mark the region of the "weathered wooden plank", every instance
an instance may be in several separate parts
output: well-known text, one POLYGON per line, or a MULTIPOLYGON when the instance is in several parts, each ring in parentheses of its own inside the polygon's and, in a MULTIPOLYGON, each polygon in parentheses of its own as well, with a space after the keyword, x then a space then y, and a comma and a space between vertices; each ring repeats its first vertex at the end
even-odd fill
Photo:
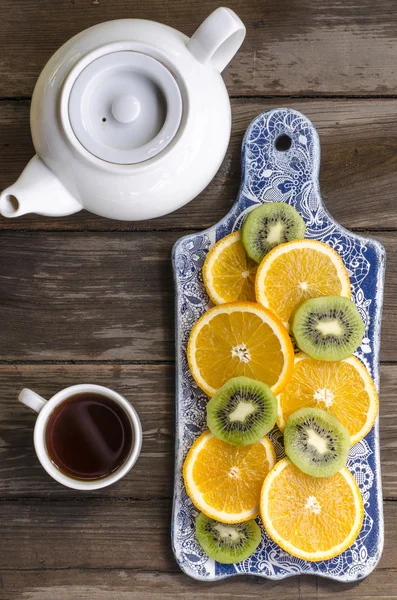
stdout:
MULTIPOLYGON (((239 577, 214 583, 197 582, 181 573, 139 572, 122 569, 99 571, 74 570, 44 571, 0 571, 0 599, 5 600, 76 600, 175 600, 175 598, 193 598, 197 600, 222 600, 233 597, 246 600, 256 600, 258 596, 264 599, 273 599, 277 593, 285 600, 295 600, 300 597, 304 600, 315 600, 316 578, 304 577, 300 578, 296 577, 279 582, 250 577, 239 577)), ((344 600, 343 589, 338 595, 339 599, 344 600)), ((381 597, 374 594, 371 599, 381 597)))
MULTIPOLYGON (((52 218, 30 215, 14 219, 0 218, 0 229, 118 229, 129 230, 134 229, 205 228, 221 219, 232 205, 236 197, 240 181, 240 148, 245 129, 256 115, 269 108, 287 105, 305 113, 315 124, 321 137, 322 151, 321 188, 329 210, 344 226, 369 229, 397 227, 397 213, 395 206, 397 184, 397 100, 281 100, 276 98, 271 100, 232 99, 233 127, 230 145, 225 159, 217 175, 204 192, 183 208, 167 216, 149 221, 132 223, 109 220, 92 215, 84 211, 70 217, 52 218)), ((25 101, 13 102, 0 102, 0 188, 4 188, 16 179, 33 153, 29 130, 29 103, 25 101)))
POLYGON ((381 365, 379 408, 380 424, 381 473, 382 479, 383 493, 386 498, 397 498, 397 448, 396 444, 397 434, 397 409, 395 400, 396 396, 395 392, 397 385, 396 377, 397 373, 395 365, 381 365))
POLYGON ((96 500, 76 502, 33 501, 27 500, 14 502, 1 501, 0 506, 0 515, 2 526, 2 543, 0 549, 0 563, 3 568, 65 568, 78 567, 89 568, 96 567, 111 568, 124 566, 145 570, 176 571, 178 568, 174 560, 170 546, 171 500, 136 501, 122 500, 108 501, 96 500))
MULTIPOLYGON (((32 432, 37 414, 28 409, 17 400, 18 392, 27 386, 48 399, 65 387, 82 383, 89 383, 101 385, 114 389, 123 395, 134 405, 141 419, 144 437, 143 451, 153 454, 173 451, 172 445, 174 434, 174 364, 134 365, 100 364, 80 365, 28 365, 15 364, 17 365, 0 365, 0 397, 1 401, 0 420, 0 448, 22 448, 31 445, 32 432)), ((395 372, 391 366, 388 370, 395 372)))
MULTIPOLYGON (((35 454, 32 437, 35 415, 16 401, 17 393, 24 386, 29 386, 45 397, 49 397, 58 390, 72 384, 82 382, 98 383, 115 389, 126 396, 135 406, 141 418, 144 437, 142 452, 138 461, 131 472, 116 485, 90 493, 87 497, 123 497, 141 499, 172 496, 173 485, 174 435, 174 365, 66 365, 18 365, 12 366, 0 365, 0 497, 11 499, 26 497, 65 498, 82 498, 88 495, 64 487, 53 481, 42 468, 35 454)), ((380 434, 383 490, 386 498, 397 498, 397 450, 395 441, 397 436, 397 412, 395 404, 395 390, 397 386, 397 365, 382 365, 381 372, 380 417, 380 434)))
POLYGON ((384 570, 380 568, 376 570, 369 576, 356 584, 345 584, 335 581, 318 578, 316 593, 316 600, 335 599, 336 596, 339 600, 359 599, 357 600, 372 600, 377 598, 386 600, 395 600, 397 597, 397 570, 384 570))
POLYGON ((356 584, 346 584, 309 576, 293 577, 280 582, 244 576, 212 583, 197 582, 180 573, 138 572, 122 569, 106 571, 97 570, 91 571, 73 569, 54 571, 45 570, 33 571, 8 571, 0 573, 2 584, 0 595, 4 600, 20 600, 22 597, 27 600, 98 600, 172 600, 176 597, 196 598, 194 600, 221 600, 232 597, 247 600, 260 598, 271 599, 278 595, 285 600, 323 600, 334 599, 336 595, 339 600, 371 600, 380 599, 395 600, 397 596, 397 571, 377 570, 364 580, 356 584))
MULTIPOLYGON (((1 337, 0 360, 174 360, 173 282, 170 257, 173 244, 180 236, 179 232, 146 233, 138 232, 115 233, 111 235, 95 232, 88 235, 83 233, 9 232, 0 236, 0 281, 1 337)), ((390 233, 381 233, 376 237, 385 244, 388 255, 388 270, 386 284, 383 337, 381 351, 382 360, 395 361, 397 282, 397 236, 390 233)))
MULTIPOLYGON (((0 448, 0 497, 13 498, 33 497, 53 499, 64 498, 82 498, 87 497, 86 493, 66 488, 55 482, 43 469, 38 460, 33 447, 33 433, 30 429, 31 437, 30 443, 27 447, 0 448)), ((174 454, 173 449, 166 451, 165 449, 152 451, 148 449, 149 444, 145 440, 143 449, 137 462, 132 471, 116 484, 107 488, 90 492, 88 496, 93 497, 148 499, 153 498, 171 498, 173 491, 173 472, 174 454)))
MULTIPOLYGON (((342 3, 330 0, 297 2, 269 0, 265 3, 261 0, 229 0, 228 5, 236 11, 247 26, 247 36, 243 46, 225 73, 225 80, 230 93, 235 95, 348 94, 394 94, 397 84, 397 75, 395 69, 396 20, 394 0, 378 0, 375 11, 372 0, 352 0, 342 3)), ((30 95, 38 75, 46 62, 62 43, 85 28, 105 20, 130 17, 152 19, 165 23, 191 35, 199 24, 218 4, 212 0, 203 0, 199 3, 178 0, 168 3, 157 0, 146 2, 118 0, 96 2, 61 0, 2 0, 1 9, 1 94, 8 97, 30 95)))
POLYGON ((309 576, 293 577, 279 582, 258 578, 243 576, 212 583, 197 582, 180 573, 138 572, 122 569, 106 571, 96 570, 90 571, 74 569, 70 570, 8 571, 0 573, 1 581, 0 598, 7 600, 53 600, 129 600, 174 600, 174 598, 195 598, 195 600, 222 600, 233 597, 246 600, 261 598, 272 600, 277 595, 284 600, 325 600, 337 598, 341 600, 373 600, 378 599, 397 600, 397 571, 377 570, 364 580, 356 584, 346 584, 309 576))
POLYGON ((13 358, 27 360, 97 359, 158 360, 173 358, 173 297, 170 255, 173 243, 181 235, 177 233, 154 234, 132 233, 109 235, 97 233, 88 235, 83 233, 33 234, 11 234, 0 236, 0 298, 2 329, 2 344, 0 359, 13 358))
POLYGON ((93 492, 90 496, 132 497, 140 499, 155 497, 171 497, 173 484, 174 436, 174 365, 135 365, 131 366, 107 365, 43 365, 16 365, 12 366, 2 365, 0 369, 0 396, 1 400, 0 427, 0 497, 38 496, 43 497, 81 497, 85 495, 59 485, 50 478, 42 468, 36 456, 33 445, 33 431, 36 415, 17 401, 18 391, 24 387, 29 387, 48 398, 64 387, 82 382, 98 384, 113 388, 124 395, 134 405, 141 419, 143 432, 143 444, 140 457, 132 471, 115 486, 93 492))
MULTIPOLYGON (((5 501, 0 502, 0 515, 2 526, 2 543, 0 547, 0 560, 1 570, 23 568, 27 570, 33 569, 110 568, 152 571, 179 571, 172 554, 170 537, 171 501, 158 500, 146 501, 106 500, 48 502, 35 500, 5 501)), ((384 502, 385 522, 385 546, 380 565, 382 569, 395 569, 397 550, 395 543, 397 532, 397 502, 384 502)))

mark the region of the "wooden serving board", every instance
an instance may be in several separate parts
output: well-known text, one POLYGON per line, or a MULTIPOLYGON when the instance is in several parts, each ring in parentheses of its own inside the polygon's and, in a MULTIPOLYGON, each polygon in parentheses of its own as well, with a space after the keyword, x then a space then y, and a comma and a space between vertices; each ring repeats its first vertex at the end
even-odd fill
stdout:
MULTIPOLYGON (((215 580, 238 574, 252 574, 274 579, 279 579, 298 574, 314 574, 341 581, 350 582, 366 577, 377 565, 383 548, 383 522, 378 419, 367 437, 353 446, 349 454, 348 467, 355 477, 363 496, 365 512, 362 530, 352 546, 334 559, 316 563, 294 558, 283 550, 269 538, 262 527, 262 541, 254 555, 241 563, 230 565, 219 564, 206 556, 195 539, 194 523, 197 512, 187 495, 182 481, 182 465, 187 452, 198 435, 205 429, 207 396, 198 388, 190 374, 186 356, 186 346, 192 326, 211 305, 203 284, 201 272, 206 255, 213 244, 226 235, 240 228, 248 212, 263 202, 281 201, 294 205, 306 223, 306 237, 325 242, 334 248, 342 258, 350 276, 353 298, 366 325, 363 341, 355 354, 365 365, 371 374, 379 391, 379 352, 385 257, 384 249, 377 241, 355 235, 342 227, 328 214, 321 197, 319 187, 320 145, 318 135, 312 123, 303 115, 291 109, 274 109, 266 112, 255 118, 248 128, 242 145, 242 184, 236 201, 230 212, 217 224, 206 231, 183 237, 175 244, 173 254, 176 300, 176 454, 174 500, 172 522, 172 540, 175 556, 182 570, 193 578, 208 581, 215 580)), ((276 427, 270 435, 279 459, 284 455, 279 432, 276 427)))

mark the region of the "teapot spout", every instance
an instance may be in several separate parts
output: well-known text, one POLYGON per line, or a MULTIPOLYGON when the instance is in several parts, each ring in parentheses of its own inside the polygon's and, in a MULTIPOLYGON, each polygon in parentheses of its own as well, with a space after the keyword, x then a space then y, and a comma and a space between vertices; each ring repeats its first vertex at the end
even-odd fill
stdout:
POLYGON ((64 216, 72 214, 82 209, 81 205, 70 193, 39 157, 35 155, 27 165, 17 181, 0 194, 0 214, 5 217, 12 218, 29 213, 34 213, 46 216, 64 216))

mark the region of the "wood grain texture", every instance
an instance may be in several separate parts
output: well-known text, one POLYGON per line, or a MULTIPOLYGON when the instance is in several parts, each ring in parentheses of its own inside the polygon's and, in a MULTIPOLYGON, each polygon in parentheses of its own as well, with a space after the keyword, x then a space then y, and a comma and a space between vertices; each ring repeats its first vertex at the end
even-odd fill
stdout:
MULTIPOLYGON (((171 498, 173 491, 174 441, 174 365, 0 365, 0 395, 1 401, 0 422, 0 498, 15 499, 25 497, 50 498, 54 499, 106 497, 111 498, 121 497, 142 500, 153 498, 171 498), (97 383, 116 389, 132 402, 141 418, 143 430, 143 445, 140 457, 132 471, 116 485, 87 494, 66 488, 53 481, 42 468, 35 454, 32 441, 35 415, 16 401, 18 392, 23 387, 29 387, 48 398, 64 387, 80 382, 97 383)), ((395 391, 397 387, 397 365, 382 365, 381 370, 380 418, 380 435, 383 489, 385 499, 397 498, 397 450, 395 441, 397 437, 397 412, 395 402, 395 391)))
MULTIPOLYGON (((0 600, 146 600, 172 600, 186 598, 198 600, 225 600, 233 597, 246 600, 273 599, 276 594, 281 594, 283 600, 315 600, 316 579, 307 577, 294 577, 283 582, 274 582, 252 577, 239 577, 215 583, 207 583, 197 582, 180 573, 138 572, 134 570, 121 569, 98 571, 73 569, 69 570, 10 571, 0 572, 0 600)), ((339 594, 341 600, 348 597, 339 594)))
MULTIPOLYGON (((375 11, 372 0, 348 0, 344 2, 308 0, 290 1, 264 0, 228 0, 228 6, 236 11, 247 27, 247 37, 240 51, 225 72, 225 78, 230 94, 240 96, 308 94, 341 95, 364 95, 395 94, 397 79, 395 67, 396 25, 397 19, 394 0, 378 0, 375 11)), ((85 28, 110 19, 135 17, 155 20, 165 23, 190 35, 217 5, 213 0, 184 0, 140 2, 136 0, 72 0, 2 0, 2 12, 3 18, 0 41, 2 52, 0 67, 2 73, 1 94, 8 97, 27 96, 31 94, 38 75, 51 55, 68 39, 85 28)))
POLYGON ((0 359, 43 360, 77 359, 84 360, 168 360, 174 357, 173 288, 170 257, 173 244, 180 234, 176 233, 151 234, 131 233, 108 235, 99 233, 3 234, 0 239, 0 299, 2 310, 2 344, 0 359))
POLYGON ((176 598, 193 598, 197 600, 224 600, 234 597, 240 600, 273 600, 277 596, 285 600, 321 600, 331 598, 342 600, 395 600, 397 596, 395 582, 397 572, 379 569, 366 579, 356 584, 343 584, 310 576, 294 577, 278 582, 244 576, 213 583, 196 582, 180 573, 138 572, 126 569, 102 570, 72 570, 5 571, 0 574, 0 599, 5 600, 172 600, 176 598))
MULTIPOLYGON (((233 128, 229 149, 217 176, 198 198, 175 213, 152 221, 133 223, 109 221, 85 212, 57 219, 29 215, 15 220, 0 219, 0 399, 0 600, 169 600, 173 599, 222 600, 229 598, 280 598, 287 600, 364 600, 397 599, 397 466, 395 389, 397 384, 397 366, 394 347, 397 331, 397 232, 396 192, 397 188, 397 72, 395 68, 397 39, 395 0, 322 0, 227 0, 247 25, 247 37, 242 48, 223 75, 232 98, 233 128), (173 558, 170 543, 170 521, 174 453, 174 364, 173 293, 170 251, 181 231, 201 230, 220 220, 235 201, 240 181, 240 148, 243 135, 251 120, 263 110, 288 105, 308 115, 319 131, 322 147, 321 189, 329 211, 346 227, 368 230, 384 244, 388 254, 382 351, 381 384, 380 413, 382 472, 385 500, 385 550, 378 570, 359 584, 344 585, 312 577, 293 578, 277 583, 257 578, 242 577, 211 584, 197 583, 181 573, 173 558), (16 401, 17 390, 28 385, 47 398, 64 386, 86 381, 114 387, 132 401, 141 416, 144 434, 142 453, 132 472, 115 486, 85 496, 54 483, 41 468, 33 450, 32 433, 35 416, 16 401), (290 95, 316 97, 290 99, 290 95)), ((29 132, 29 99, 41 68, 62 43, 84 28, 108 19, 135 17, 159 20, 191 35, 201 21, 218 5, 212 0, 147 0, 0 0, 0 190, 12 183, 34 153, 29 132)))
POLYGON ((91 497, 97 496, 116 497, 131 497, 139 499, 171 497, 173 492, 174 432, 174 408, 175 402, 173 365, 11 365, 0 365, 0 396, 1 400, 0 423, 0 497, 17 498, 24 496, 37 496, 46 498, 91 497), (66 488, 53 481, 42 468, 36 456, 33 445, 33 431, 36 415, 17 401, 18 390, 28 386, 48 399, 62 388, 82 382, 99 384, 115 389, 133 403, 140 417, 143 431, 143 444, 139 459, 131 472, 116 485, 87 494, 66 488))
MULTIPOLYGON (((126 568, 136 570, 178 572, 179 568, 172 554, 170 535, 171 511, 171 501, 158 500, 154 501, 109 500, 73 501, 41 501, 28 499, 17 501, 1 501, 0 506, 0 516, 2 524, 2 543, 0 547, 0 558, 1 570, 16 569, 61 569, 82 568, 121 569, 126 568)), ((397 534, 397 502, 384 502, 385 544, 379 567, 383 569, 395 569, 397 553, 395 542, 397 534)))
POLYGON ((287 600, 321 600, 331 598, 342 600, 395 600, 397 596, 395 583, 397 572, 379 569, 366 579, 356 584, 343 584, 315 577, 302 576, 276 582, 258 578, 244 576, 213 583, 196 582, 180 573, 140 572, 126 569, 102 570, 85 570, 74 569, 70 570, 5 571, 0 574, 0 599, 5 600, 172 600, 176 598, 193 598, 197 600, 224 600, 234 597, 240 600, 274 600, 275 596, 287 600))
POLYGON ((48 501, 21 500, 16 502, 2 501, 0 507, 2 542, 0 549, 0 563, 4 569, 23 567, 28 569, 35 568, 118 568, 127 567, 142 570, 177 571, 178 567, 172 555, 170 534, 171 512, 171 500, 143 501, 119 500, 64 501, 60 502, 48 501))
MULTIPOLYGON (((144 436, 143 450, 153 454, 167 452, 173 449, 169 442, 174 440, 174 409, 175 399, 174 364, 132 365, 106 364, 73 365, 31 365, 27 364, 7 365, 2 364, 0 368, 0 396, 1 400, 0 423, 0 448, 22 448, 32 445, 32 429, 37 415, 17 400, 18 392, 26 386, 48 399, 65 387, 82 383, 103 385, 116 390, 125 397, 134 405, 141 417, 144 436)), ((397 367, 385 367, 386 382, 390 377, 393 386, 395 369, 397 383, 397 367)))
MULTIPOLYGON (((180 232, 156 232, 92 233, 4 232, 0 239, 0 294, 2 338, 0 360, 112 360, 169 361, 174 359, 173 281, 170 256, 173 244, 181 236, 180 232)), ((395 342, 397 331, 397 236, 390 233, 379 233, 375 236, 385 245, 388 259, 381 351, 381 360, 395 361, 395 342)))
MULTIPOLYGON (((197 198, 181 209, 169 215, 153 220, 133 223, 108 220, 83 211, 70 217, 52 218, 30 215, 12 219, 0 218, 0 229, 134 230, 163 229, 203 229, 220 220, 227 212, 235 201, 240 183, 240 152, 243 135, 251 120, 265 110, 286 105, 304 113, 312 120, 320 135, 322 156, 320 179, 322 194, 331 213, 345 227, 371 229, 397 228, 397 216, 395 194, 397 186, 397 100, 282 100, 275 98, 270 100, 246 99, 232 99, 233 125, 231 139, 225 160, 215 178, 197 198)), ((34 152, 30 137, 29 124, 29 101, 0 102, 0 190, 14 182, 34 152)))
MULTIPOLYGON (((85 498, 89 499, 98 497, 115 498, 135 498, 142 500, 157 498, 171 498, 173 491, 173 472, 174 460, 173 439, 168 442, 170 449, 161 448, 152 449, 154 445, 144 439, 144 447, 137 462, 132 471, 115 486, 90 492, 88 496, 82 492, 63 487, 55 482, 43 469, 37 458, 33 445, 33 426, 28 429, 30 436, 30 443, 26 447, 0 448, 0 498, 14 499, 28 497, 34 497, 52 499, 85 498)), ((393 472, 393 490, 396 489, 395 476, 393 472)))

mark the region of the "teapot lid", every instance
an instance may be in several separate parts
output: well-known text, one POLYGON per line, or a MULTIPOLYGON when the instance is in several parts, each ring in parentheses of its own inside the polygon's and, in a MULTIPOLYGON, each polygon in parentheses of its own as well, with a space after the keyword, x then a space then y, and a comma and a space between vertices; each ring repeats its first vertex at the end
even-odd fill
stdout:
POLYGON ((117 51, 102 56, 93 61, 81 71, 74 83, 70 93, 68 107, 69 118, 74 134, 82 145, 93 155, 108 162, 120 164, 130 164, 139 163, 149 159, 160 153, 174 138, 180 125, 182 113, 182 97, 177 83, 171 72, 161 63, 148 55, 134 51, 117 51))

